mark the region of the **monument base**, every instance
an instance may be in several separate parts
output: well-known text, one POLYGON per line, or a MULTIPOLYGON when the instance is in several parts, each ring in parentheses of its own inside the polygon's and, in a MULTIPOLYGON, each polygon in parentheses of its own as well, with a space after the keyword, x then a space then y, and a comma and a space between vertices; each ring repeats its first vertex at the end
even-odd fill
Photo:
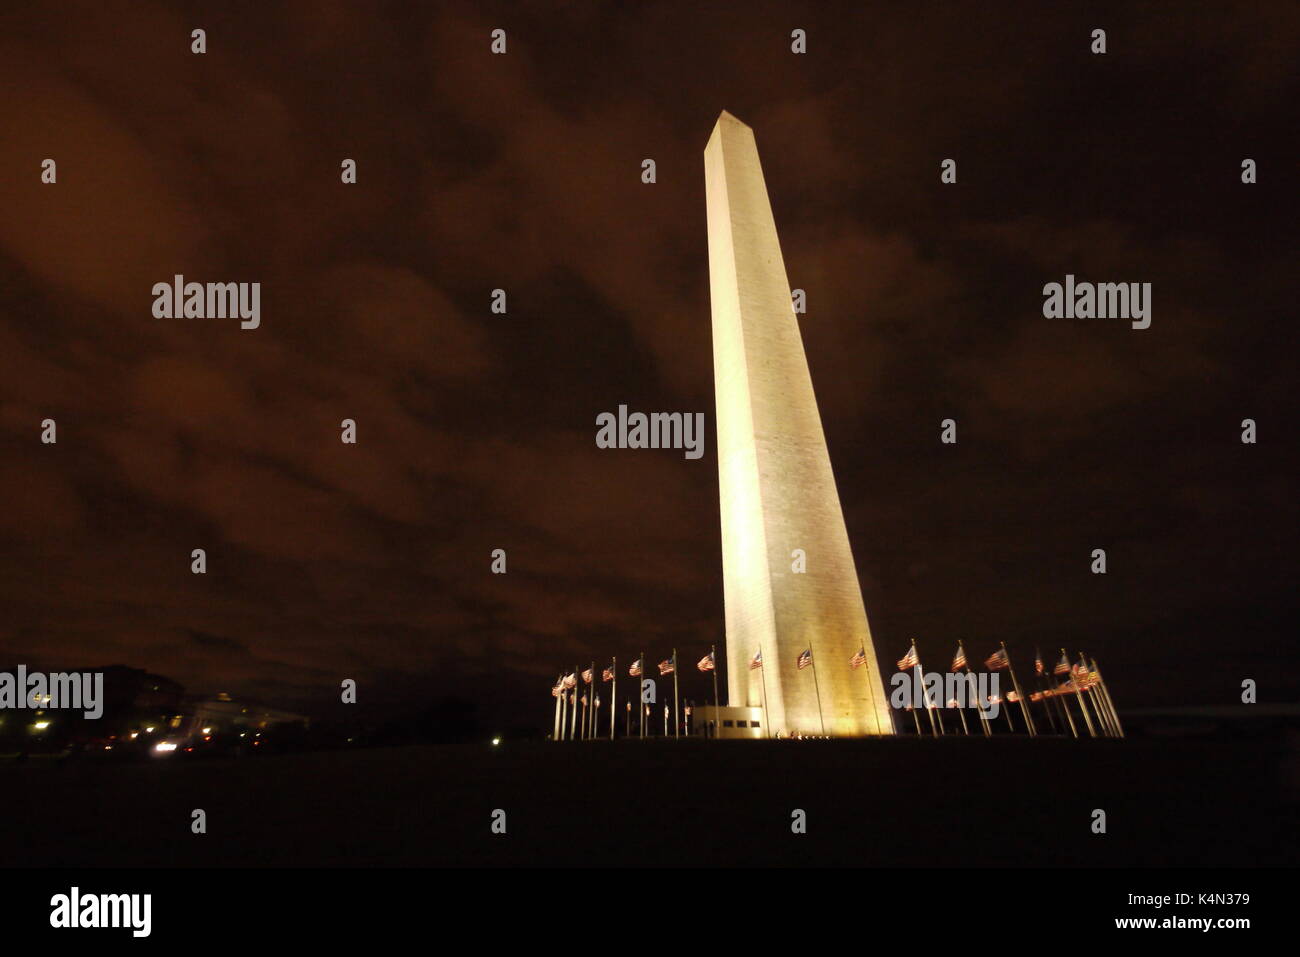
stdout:
POLYGON ((696 705, 694 710, 693 723, 697 735, 727 739, 762 739, 768 736, 762 707, 730 706, 696 705))

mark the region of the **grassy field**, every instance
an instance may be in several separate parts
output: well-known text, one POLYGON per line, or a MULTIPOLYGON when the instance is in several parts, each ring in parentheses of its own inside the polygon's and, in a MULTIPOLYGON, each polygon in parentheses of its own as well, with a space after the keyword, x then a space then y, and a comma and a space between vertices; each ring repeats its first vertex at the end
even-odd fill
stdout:
POLYGON ((1300 761, 1294 739, 1278 736, 1255 740, 1173 739, 1126 740, 926 739, 778 742, 632 741, 575 743, 513 742, 314 753, 178 763, 107 764, 49 759, 0 763, 0 805, 7 825, 0 858, 4 866, 678 865, 1000 866, 1005 865, 1200 866, 1293 864, 1300 761), (206 810, 207 834, 190 833, 193 808, 206 810), (807 812, 807 834, 791 833, 792 810, 807 812), (490 832, 493 810, 506 811, 506 835, 490 832), (1106 811, 1107 834, 1091 832, 1096 808, 1106 811))

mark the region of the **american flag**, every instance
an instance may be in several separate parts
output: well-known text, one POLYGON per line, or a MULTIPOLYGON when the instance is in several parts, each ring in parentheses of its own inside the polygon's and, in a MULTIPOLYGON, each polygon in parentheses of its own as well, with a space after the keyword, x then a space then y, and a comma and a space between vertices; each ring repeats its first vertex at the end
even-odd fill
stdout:
POLYGON ((582 672, 582 678, 584 683, 591 684, 593 680, 593 671, 590 667, 582 672))
POLYGON ((905 671, 919 664, 919 658, 914 643, 905 656, 896 663, 900 671, 905 671))
POLYGON ((715 669, 714 652, 710 652, 697 663, 697 668, 702 672, 710 671, 715 669))
POLYGON ((671 658, 658 663, 659 672, 661 676, 674 673, 675 669, 675 660, 671 658))
POLYGON ((1009 658, 1005 648, 1000 648, 986 660, 985 667, 991 670, 1001 670, 1009 667, 1009 658))
POLYGON ((1056 664, 1053 670, 1053 675, 1065 675, 1070 673, 1070 664, 1064 652, 1062 652, 1061 660, 1056 664))
POLYGON ((1045 675, 1045 667, 1041 656, 1041 652, 1036 649, 1035 664, 1035 673, 1040 676, 1045 675))
POLYGON ((563 685, 567 690, 575 687, 577 683, 577 679, 576 674, 571 673, 563 678, 563 685))
POLYGON ((612 665, 604 668, 602 672, 602 681, 607 682, 614 680, 614 670, 612 665))
POLYGON ((812 656, 811 649, 806 649, 799 657, 797 660, 797 668, 800 670, 808 666, 812 663, 812 656))
POLYGON ((959 644, 958 648, 955 654, 950 671, 956 672, 967 667, 967 660, 964 652, 964 648, 959 644))
POLYGON ((852 656, 849 663, 852 669, 855 669, 865 664, 866 662, 865 650, 861 647, 859 651, 852 656))
POLYGON ((638 658, 629 668, 629 676, 640 676, 642 673, 642 659, 638 658))
POLYGON ((759 649, 749 663, 750 670, 760 669, 763 665, 761 649, 759 649))

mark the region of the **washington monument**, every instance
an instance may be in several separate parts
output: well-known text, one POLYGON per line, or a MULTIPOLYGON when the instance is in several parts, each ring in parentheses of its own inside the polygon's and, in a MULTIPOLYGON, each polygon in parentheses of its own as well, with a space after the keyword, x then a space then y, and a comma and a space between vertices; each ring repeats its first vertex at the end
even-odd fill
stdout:
POLYGON ((704 150, 718 449, 729 705, 766 708, 764 724, 769 732, 849 736, 893 733, 891 721, 785 269, 752 129, 723 111, 704 150), (866 664, 853 669, 849 662, 862 649, 866 664), (760 651, 763 668, 749 667, 760 651))

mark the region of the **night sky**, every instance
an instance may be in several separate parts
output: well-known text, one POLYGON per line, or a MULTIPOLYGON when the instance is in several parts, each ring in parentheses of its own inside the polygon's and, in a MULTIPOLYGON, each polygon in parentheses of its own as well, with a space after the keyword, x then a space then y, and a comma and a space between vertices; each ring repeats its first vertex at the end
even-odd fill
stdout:
POLYGON ((1120 707, 1234 704, 1244 677, 1259 681, 1261 702, 1296 701, 1295 286, 1295 153, 1279 145, 1294 130, 1300 21, 1293 4, 1070 9, 844 4, 438 4, 311 3, 7 5, 0 25, 0 661, 52 668, 126 664, 174 677, 192 691, 241 693, 313 711, 355 677, 365 714, 451 694, 473 696, 490 719, 550 730, 550 683, 573 663, 681 653, 685 695, 706 698, 708 683, 692 665, 723 632, 702 148, 722 108, 754 127, 792 286, 808 292, 801 327, 877 649, 887 672, 915 637, 927 668, 945 669, 958 639, 980 660, 1005 639, 1025 676, 1036 646, 1095 655, 1120 707), (705 412, 706 454, 597 449, 595 417, 623 403, 642 411, 705 412), (154 319, 151 287, 180 273, 188 280, 262 283, 262 327, 244 332, 234 320, 154 319), (1070 273, 1082 280, 1153 283, 1152 325, 1042 317, 1043 286, 1070 273), (958 445, 940 445, 940 419, 958 421, 958 445), (491 549, 507 549, 508 575, 490 574, 491 549), (1107 549, 1108 574, 1089 573, 1091 549, 1107 549), (494 27, 508 30, 508 54, 489 54, 494 27), (190 574, 190 551, 207 549, 208 574, 190 574), (357 420, 358 445, 340 443, 341 419, 357 420), (958 184, 940 184, 939 163, 957 159, 958 184), (57 159, 58 185, 39 182, 43 158, 57 159), (508 315, 488 311, 495 287, 508 291, 508 315), (794 27, 808 31, 808 54, 789 52, 794 27), (357 160, 358 184, 340 183, 342 159, 357 160), (207 30, 207 54, 189 52, 193 28, 207 30), (1239 441, 1246 417, 1258 421, 1258 445, 1239 441), (57 445, 39 441, 45 417, 57 419, 57 445), (1240 182, 1245 157, 1258 162, 1258 184, 1240 182), (1096 27, 1107 30, 1107 54, 1088 50, 1096 27), (656 160, 658 183, 641 183, 642 159, 656 160))

